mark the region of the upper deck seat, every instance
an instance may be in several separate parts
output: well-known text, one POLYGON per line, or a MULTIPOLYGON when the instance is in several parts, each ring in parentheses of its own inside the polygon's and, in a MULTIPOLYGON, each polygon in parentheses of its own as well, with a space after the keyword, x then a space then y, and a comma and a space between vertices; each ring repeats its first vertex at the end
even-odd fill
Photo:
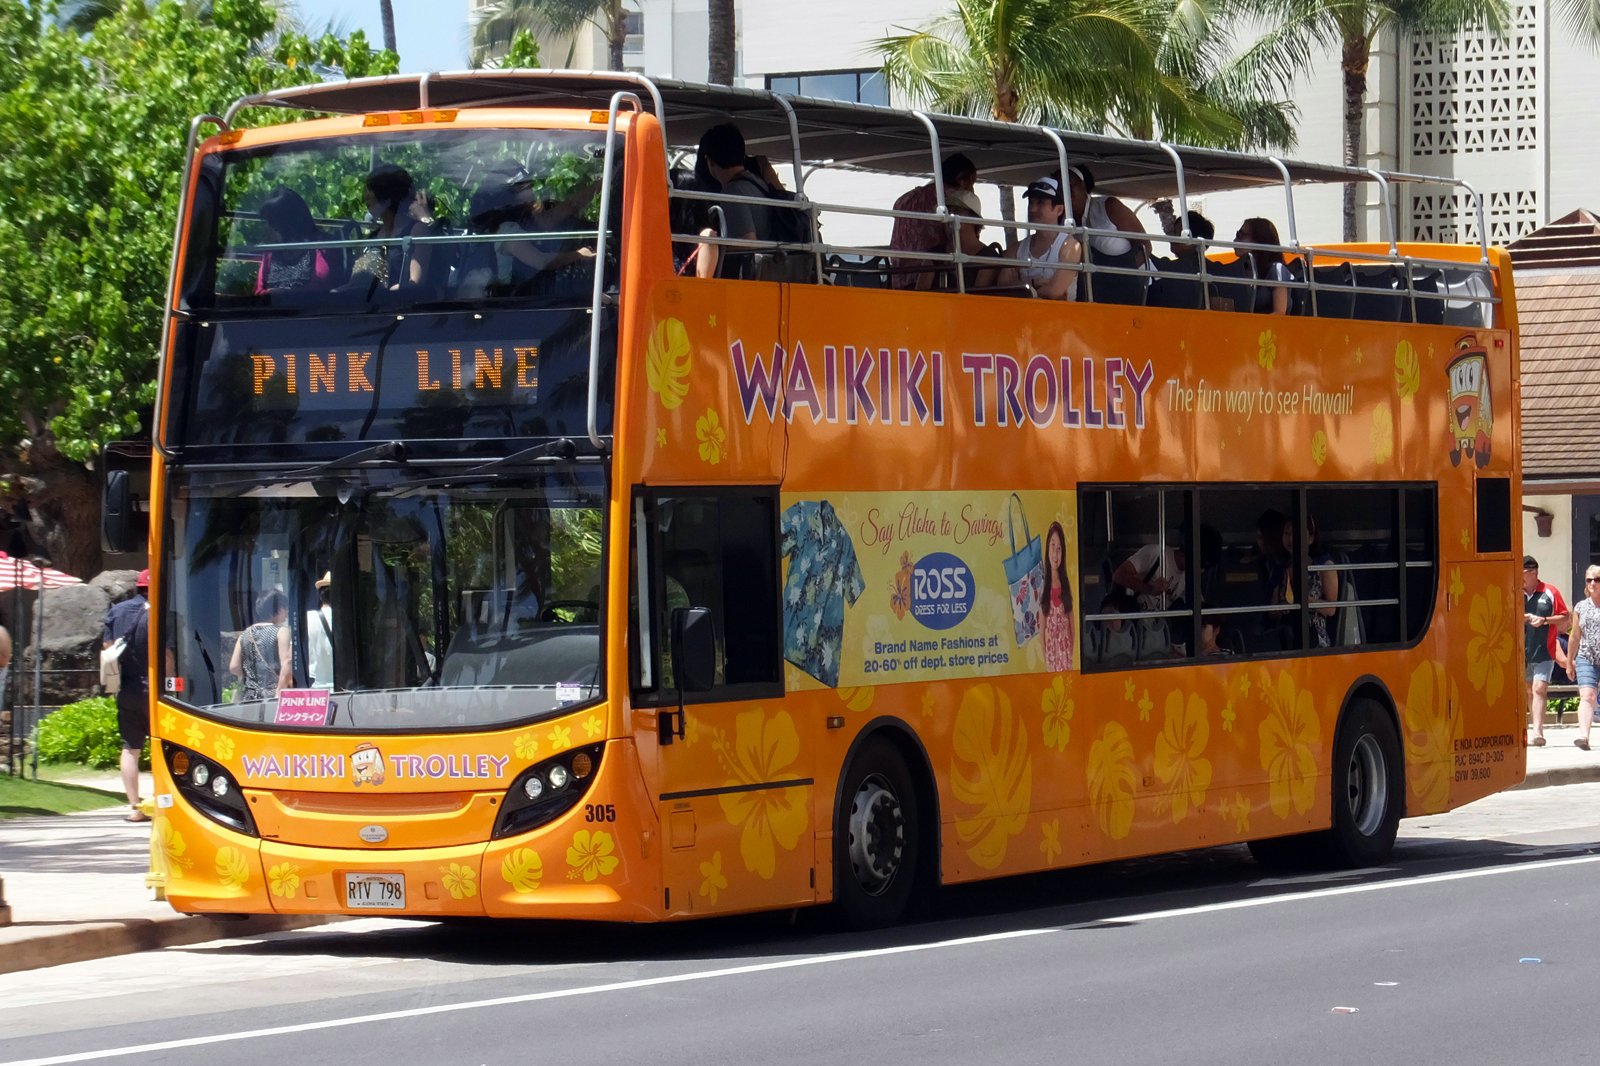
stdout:
POLYGON ((1431 324, 1442 324, 1444 320, 1444 300, 1432 297, 1439 296, 1442 273, 1439 269, 1413 266, 1411 276, 1411 289, 1414 294, 1415 319, 1418 323, 1431 324))
POLYGON ((1204 296, 1202 284, 1198 276, 1198 263, 1195 259, 1175 258, 1154 258, 1157 273, 1149 287, 1146 299, 1147 306, 1187 309, 1199 309, 1204 307, 1204 296))
POLYGON ((1355 288, 1352 318, 1375 321, 1396 322, 1410 317, 1408 312, 1403 315, 1402 280, 1398 269, 1393 265, 1358 264, 1352 267, 1355 288))
POLYGON ((1320 318, 1351 318, 1353 312, 1355 296, 1354 283, 1351 266, 1348 262, 1325 266, 1314 266, 1311 271, 1312 281, 1316 287, 1311 296, 1312 314, 1320 318))
MULTIPOLYGON (((1145 305, 1150 279, 1148 274, 1103 273, 1096 270, 1089 281, 1080 280, 1079 297, 1081 301, 1103 304, 1145 305)), ((1096 267, 1111 267, 1137 271, 1140 266, 1137 249, 1132 249, 1123 255, 1113 256, 1092 251, 1091 245, 1086 244, 1086 261, 1096 267)))
POLYGON ((1244 255, 1229 261, 1212 261, 1207 264, 1207 273, 1210 280, 1210 305, 1212 310, 1253 311, 1255 295, 1255 274, 1252 262, 1244 255))

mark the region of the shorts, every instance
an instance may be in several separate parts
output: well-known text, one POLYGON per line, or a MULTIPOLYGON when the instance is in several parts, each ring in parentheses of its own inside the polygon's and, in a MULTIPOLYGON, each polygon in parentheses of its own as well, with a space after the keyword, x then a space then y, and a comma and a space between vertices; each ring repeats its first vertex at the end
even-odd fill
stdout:
POLYGON ((1554 660, 1546 660, 1526 663, 1526 680, 1530 682, 1542 681, 1547 684, 1551 681, 1555 665, 1554 660))
POLYGON ((1573 661, 1576 674, 1576 684, 1581 688, 1600 688, 1600 666, 1589 660, 1580 656, 1573 661))
POLYGON ((150 730, 148 693, 142 692, 133 692, 121 691, 116 695, 118 727, 123 749, 140 750, 148 738, 150 730))

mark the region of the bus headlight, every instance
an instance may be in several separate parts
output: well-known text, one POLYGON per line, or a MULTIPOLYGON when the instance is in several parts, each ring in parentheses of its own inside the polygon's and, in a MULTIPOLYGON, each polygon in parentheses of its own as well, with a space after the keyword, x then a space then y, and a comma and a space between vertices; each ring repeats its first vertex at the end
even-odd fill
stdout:
POLYGON ((519 775, 508 790, 494 832, 495 839, 530 830, 553 820, 576 805, 593 779, 602 755, 604 744, 596 744, 563 753, 530 766, 519 775))
POLYGON ((169 770, 179 793, 190 805, 210 819, 234 831, 254 836, 259 835, 244 796, 236 787, 224 767, 208 758, 163 740, 162 746, 169 770))

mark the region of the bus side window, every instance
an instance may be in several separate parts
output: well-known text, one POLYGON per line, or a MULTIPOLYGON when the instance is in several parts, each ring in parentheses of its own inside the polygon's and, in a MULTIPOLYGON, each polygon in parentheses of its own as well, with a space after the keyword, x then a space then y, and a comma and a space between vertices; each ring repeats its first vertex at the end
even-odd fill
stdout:
POLYGON ((777 491, 766 487, 683 491, 641 489, 635 508, 633 586, 630 612, 634 629, 634 683, 642 702, 676 701, 669 642, 672 609, 694 606, 709 609, 716 636, 715 682, 709 693, 684 693, 687 702, 771 696, 782 692, 782 623, 778 600, 777 491))

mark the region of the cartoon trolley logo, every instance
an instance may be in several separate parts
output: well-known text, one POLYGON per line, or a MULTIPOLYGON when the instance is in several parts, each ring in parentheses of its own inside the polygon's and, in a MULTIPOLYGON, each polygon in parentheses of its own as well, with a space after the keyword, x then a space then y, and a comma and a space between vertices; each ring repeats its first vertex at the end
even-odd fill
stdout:
POLYGON ((253 781, 280 780, 330 781, 344 779, 357 788, 382 786, 386 781, 471 780, 503 781, 509 762, 509 756, 483 753, 386 754, 372 742, 361 742, 348 754, 269 754, 260 756, 244 755, 241 761, 245 777, 253 781))
POLYGON ((928 629, 947 630, 959 624, 970 613, 974 600, 974 590, 969 568, 963 560, 952 554, 937 551, 923 557, 913 567, 910 594, 910 609, 914 618, 928 629))
POLYGON ((1489 463, 1493 426, 1493 416, 1487 352, 1483 342, 1474 334, 1465 334, 1455 342, 1455 355, 1447 367, 1449 387, 1450 427, 1453 445, 1450 456, 1453 465, 1459 465, 1463 457, 1471 457, 1480 469, 1489 463))

